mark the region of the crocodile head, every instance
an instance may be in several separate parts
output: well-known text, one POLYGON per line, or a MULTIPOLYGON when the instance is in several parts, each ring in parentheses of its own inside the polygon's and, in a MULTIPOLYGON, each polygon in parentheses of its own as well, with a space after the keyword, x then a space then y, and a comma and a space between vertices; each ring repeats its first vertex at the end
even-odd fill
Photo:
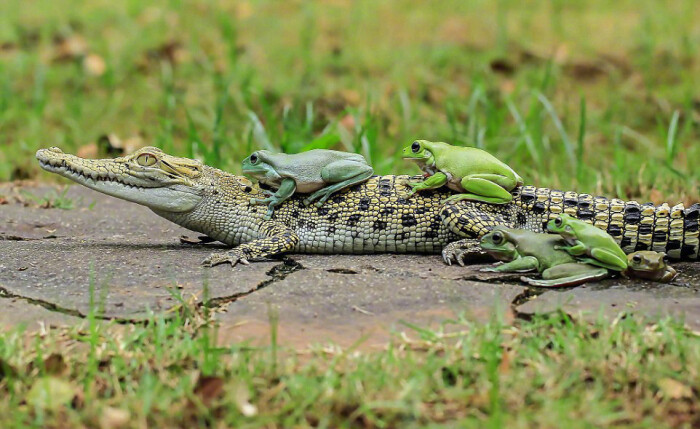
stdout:
POLYGON ((203 176, 203 165, 199 161, 171 156, 154 147, 145 147, 127 156, 111 159, 86 159, 62 152, 59 148, 54 147, 47 149, 41 149, 35 154, 42 168, 70 179, 82 185, 106 194, 143 205, 155 210, 167 212, 184 212, 192 210, 203 199, 205 192, 205 182, 203 176))

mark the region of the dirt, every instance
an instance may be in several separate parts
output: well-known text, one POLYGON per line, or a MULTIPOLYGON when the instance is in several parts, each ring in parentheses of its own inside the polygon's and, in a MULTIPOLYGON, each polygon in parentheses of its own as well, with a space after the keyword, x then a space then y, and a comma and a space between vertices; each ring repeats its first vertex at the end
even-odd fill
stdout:
POLYGON ((169 312, 183 300, 206 304, 215 310, 221 323, 220 341, 269 342, 274 324, 279 342, 300 345, 331 342, 346 346, 359 343, 382 346, 395 331, 418 333, 414 326, 457 329, 453 321, 462 317, 484 323, 495 318, 510 322, 519 317, 562 310, 576 317, 613 319, 623 312, 651 319, 668 315, 682 317, 693 329, 700 329, 700 270, 695 263, 676 263, 680 275, 671 285, 612 278, 596 284, 560 290, 529 288, 518 282, 518 276, 480 273, 483 263, 465 267, 444 265, 438 255, 295 255, 245 266, 204 268, 199 265, 210 252, 226 250, 218 244, 195 245, 180 243, 181 235, 195 241, 198 235, 160 218, 146 208, 72 185, 65 195, 75 208, 68 210, 34 202, 52 190, 48 186, 3 186, 0 192, 7 202, 0 207, 0 321, 6 327, 23 323, 30 328, 80 323, 92 309, 105 319, 129 323, 145 319, 152 312, 169 312))

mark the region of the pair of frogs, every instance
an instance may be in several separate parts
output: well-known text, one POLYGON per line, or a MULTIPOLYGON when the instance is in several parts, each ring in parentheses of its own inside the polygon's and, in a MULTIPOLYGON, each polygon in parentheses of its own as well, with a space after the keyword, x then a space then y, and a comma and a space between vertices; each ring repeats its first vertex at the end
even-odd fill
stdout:
POLYGON ((555 287, 574 286, 608 277, 610 271, 619 272, 626 276, 641 278, 662 282, 670 282, 677 274, 675 270, 664 262, 665 253, 650 251, 639 251, 626 255, 611 236, 601 229, 565 214, 547 222, 547 229, 551 234, 542 234, 524 230, 501 227, 497 227, 481 238, 481 248, 498 260, 505 263, 481 270, 492 272, 516 272, 539 271, 541 279, 521 277, 522 282, 541 287, 555 287))
MULTIPOLYGON (((264 204, 268 206, 267 219, 271 218, 275 208, 296 192, 311 194, 303 200, 306 205, 314 203, 319 207, 334 193, 350 186, 363 182, 372 176, 373 170, 362 155, 330 150, 317 149, 297 154, 275 153, 264 150, 256 151, 243 161, 242 168, 244 173, 252 176, 262 183, 276 190, 262 199, 251 199, 250 204, 264 204)), ((446 200, 452 201, 465 199, 495 204, 504 204, 513 200, 510 191, 523 183, 523 179, 507 165, 485 151, 475 148, 453 146, 446 143, 418 140, 403 150, 403 158, 415 161, 425 174, 424 180, 417 183, 408 183, 411 188, 408 197, 423 190, 435 189, 445 185, 459 193, 446 200)))

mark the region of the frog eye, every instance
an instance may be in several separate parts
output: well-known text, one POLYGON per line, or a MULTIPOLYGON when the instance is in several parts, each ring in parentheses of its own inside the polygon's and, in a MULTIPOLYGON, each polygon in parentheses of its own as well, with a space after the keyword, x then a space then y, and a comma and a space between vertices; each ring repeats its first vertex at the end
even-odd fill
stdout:
POLYGON ((500 232, 494 232, 492 236, 492 240, 494 244, 501 244, 504 240, 503 234, 500 232))
POLYGON ((251 164, 257 164, 259 160, 257 153, 253 153, 250 157, 250 160, 251 164))
POLYGON ((157 160, 156 156, 150 153, 143 153, 138 156, 136 160, 139 165, 146 167, 154 165, 157 161, 157 160))
POLYGON ((417 153, 419 152, 421 147, 419 142, 418 141, 414 141, 411 146, 411 149, 413 153, 417 153))
POLYGON ((634 255, 632 259, 632 262, 636 264, 640 264, 642 261, 642 259, 640 255, 634 255))
POLYGON ((557 227, 561 227, 563 222, 562 218, 561 217, 557 217, 554 221, 555 226, 557 227))

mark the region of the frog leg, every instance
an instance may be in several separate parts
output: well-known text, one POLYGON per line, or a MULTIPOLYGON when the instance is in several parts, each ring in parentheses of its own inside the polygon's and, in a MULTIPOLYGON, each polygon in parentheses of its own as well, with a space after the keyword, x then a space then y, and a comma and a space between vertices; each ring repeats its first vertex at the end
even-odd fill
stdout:
POLYGON ((409 197, 420 191, 439 188, 445 185, 448 181, 448 177, 445 173, 437 172, 424 180, 420 182, 416 183, 409 183, 412 189, 408 194, 408 198, 409 197))
POLYGON ((577 256, 585 255, 588 248, 584 243, 580 241, 576 241, 576 244, 572 245, 555 245, 554 248, 556 250, 563 250, 567 251, 570 255, 577 256))
POLYGON ((474 175, 465 176, 460 183, 467 193, 454 195, 443 201, 448 202, 462 200, 469 200, 483 202, 493 204, 505 204, 511 202, 513 197, 508 190, 517 187, 517 181, 501 175, 493 174, 474 174, 474 175))
POLYGON ((523 272, 527 271, 538 270, 539 266, 539 262, 536 257, 530 256, 523 257, 519 257, 509 262, 503 264, 482 269, 479 271, 486 272, 523 272))
POLYGON ((606 249, 598 248, 592 248, 590 254, 591 258, 582 258, 581 260, 587 263, 615 271, 624 271, 627 267, 627 260, 620 257, 614 253, 606 249))
POLYGON ((597 267, 587 264, 573 262, 552 267, 542 272, 542 279, 534 279, 525 277, 521 277, 522 281, 534 286, 547 287, 563 287, 576 286, 587 282, 601 280, 608 276, 608 269, 597 267))
POLYGON ((676 270, 672 267, 671 266, 667 266, 662 276, 661 276, 656 279, 657 281, 667 283, 672 281, 678 274, 676 270))
POLYGON ((334 193, 345 188, 365 181, 371 177, 373 173, 372 167, 363 162, 359 162, 350 160, 341 160, 330 163, 321 170, 321 177, 325 183, 329 185, 313 193, 304 200, 304 204, 308 205, 316 201, 315 205, 319 207, 334 193))
POLYGON ((248 201, 251 205, 268 204, 268 211, 263 219, 270 220, 274 211, 274 208, 292 196, 296 189, 296 182, 290 178, 286 178, 282 180, 279 188, 275 193, 268 197, 263 199, 252 198, 248 201))

